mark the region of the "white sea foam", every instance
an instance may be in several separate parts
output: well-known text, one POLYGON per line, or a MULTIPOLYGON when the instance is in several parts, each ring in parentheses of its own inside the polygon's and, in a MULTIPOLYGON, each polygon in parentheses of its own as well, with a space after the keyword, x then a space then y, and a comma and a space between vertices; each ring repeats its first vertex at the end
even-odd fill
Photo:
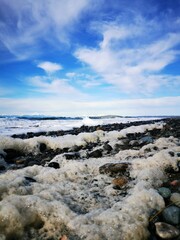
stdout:
POLYGON ((140 117, 132 118, 122 118, 118 117, 114 118, 92 119, 88 117, 86 117, 83 119, 69 119, 65 120, 61 119, 47 120, 38 119, 38 120, 32 118, 31 120, 29 119, 23 119, 12 117, 6 117, 2 118, 1 116, 0 121, 0 135, 9 135, 25 133, 30 132, 42 132, 62 130, 67 130, 71 129, 75 127, 81 127, 82 125, 86 125, 90 126, 106 124, 115 123, 124 123, 138 121, 144 121, 149 120, 156 119, 155 117, 153 118, 144 118, 140 117))
MULTIPOLYGON (((152 209, 161 210, 164 206, 164 200, 155 189, 159 186, 165 178, 165 168, 171 166, 176 170, 178 158, 169 154, 169 151, 179 152, 178 140, 172 137, 158 139, 153 143, 147 145, 138 150, 127 150, 121 151, 113 157, 104 157, 96 159, 92 158, 86 159, 80 158, 76 160, 66 160, 63 155, 59 155, 50 161, 60 163, 60 169, 38 166, 28 167, 20 170, 8 171, 0 176, 0 239, 35 239, 44 240, 52 238, 58 239, 64 234, 69 235, 71 239, 102 240, 115 240, 119 239, 124 240, 142 240, 147 239, 149 233, 147 229, 149 213, 152 209), (123 193, 124 189, 120 190, 113 189, 112 178, 106 175, 99 174, 99 167, 106 163, 123 161, 131 162, 130 176, 134 180, 129 180, 127 185, 128 193, 124 198, 123 193), (29 182, 25 177, 33 178, 37 182, 29 182), (149 149, 152 151, 145 151, 149 149)), ((24 140, 7 137, 2 137, 0 141, 0 149, 9 148, 13 148, 22 151, 38 151, 38 147, 39 142, 45 142, 49 148, 57 148, 70 147, 76 145, 85 145, 89 142, 94 142, 98 141, 103 142, 109 141, 112 145, 123 137, 128 133, 137 132, 143 132, 155 128, 161 128, 163 124, 150 124, 127 129, 119 132, 114 131, 109 133, 99 130, 93 133, 82 133, 76 136, 68 135, 54 138, 50 137, 38 137, 31 139, 24 140)))

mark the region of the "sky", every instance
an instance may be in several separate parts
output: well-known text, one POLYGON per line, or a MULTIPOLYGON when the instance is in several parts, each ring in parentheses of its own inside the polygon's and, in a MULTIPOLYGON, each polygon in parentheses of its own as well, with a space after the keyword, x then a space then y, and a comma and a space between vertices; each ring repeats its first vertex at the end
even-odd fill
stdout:
POLYGON ((63 116, 119 115, 124 116, 180 115, 180 0, 74 0, 0 0, 0 114, 14 115, 19 114, 37 114, 63 116))

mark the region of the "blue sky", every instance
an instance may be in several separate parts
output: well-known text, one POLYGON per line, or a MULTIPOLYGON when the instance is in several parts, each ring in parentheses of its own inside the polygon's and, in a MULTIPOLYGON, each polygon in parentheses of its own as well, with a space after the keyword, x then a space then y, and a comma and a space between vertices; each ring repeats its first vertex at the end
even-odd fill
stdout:
POLYGON ((37 114, 71 116, 103 115, 107 114, 128 115, 180 115, 180 14, 180 0, 75 0, 39 0, 35 1, 29 0, 0 0, 0 114, 37 114))

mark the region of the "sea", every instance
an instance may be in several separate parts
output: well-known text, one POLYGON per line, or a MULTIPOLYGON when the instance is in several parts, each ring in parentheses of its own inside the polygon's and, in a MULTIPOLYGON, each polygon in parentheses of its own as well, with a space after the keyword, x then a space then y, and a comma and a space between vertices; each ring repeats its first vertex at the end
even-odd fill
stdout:
POLYGON ((99 117, 98 116, 88 117, 87 116, 83 117, 63 117, 39 115, 24 115, 20 116, 16 115, 12 116, 4 115, 0 115, 0 135, 7 135, 20 134, 30 132, 54 131, 59 130, 69 130, 76 127, 80 127, 83 125, 91 126, 107 124, 120 123, 124 123, 136 121, 143 121, 147 120, 160 119, 164 117, 156 117, 152 116, 144 117, 141 116, 133 117, 107 116, 103 116, 99 117))
POLYGON ((118 131, 113 130, 108 132, 98 129, 90 133, 83 132, 76 135, 69 134, 62 136, 40 136, 24 139, 10 137, 14 134, 55 130, 65 130, 84 125, 90 126, 102 124, 121 123, 158 119, 161 117, 121 117, 117 116, 93 117, 79 117, 75 118, 40 116, 0 116, 0 240, 147 240, 151 234, 148 229, 149 217, 152 211, 160 211, 165 207, 165 202, 157 190, 166 178, 165 169, 170 166, 175 169, 177 165, 178 158, 168 152, 180 152, 180 146, 178 140, 172 136, 168 138, 161 138, 151 141, 139 148, 121 149, 110 155, 104 147, 107 143, 114 149, 124 144, 130 134, 138 133, 145 136, 150 131, 155 129, 160 130, 166 125, 163 120, 154 123, 128 127, 118 131), (130 165, 125 185, 120 188, 114 188, 114 177, 99 172, 99 168, 107 164, 114 164, 123 163, 130 165), (41 155, 40 145, 44 144, 49 151, 50 150, 58 153, 49 159, 48 152, 44 159, 45 164, 22 167, 25 156, 30 160, 32 156, 38 159, 41 155), (7 149, 22 152, 22 156, 10 163, 6 161, 7 149), (76 159, 68 159, 63 150, 67 148, 67 153, 72 153, 79 148, 76 159), (102 156, 97 158, 90 155, 90 151, 102 150, 102 156), (50 163, 58 165, 59 168, 50 167, 50 163))

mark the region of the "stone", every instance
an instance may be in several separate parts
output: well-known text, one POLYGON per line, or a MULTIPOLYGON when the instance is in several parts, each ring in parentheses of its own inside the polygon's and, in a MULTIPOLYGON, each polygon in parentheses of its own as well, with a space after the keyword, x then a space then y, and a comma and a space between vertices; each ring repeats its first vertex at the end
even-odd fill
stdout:
POLYGON ((166 199, 166 198, 170 198, 171 194, 171 190, 170 189, 165 187, 160 187, 162 188, 158 188, 158 192, 162 197, 166 199))
POLYGON ((122 187, 128 183, 128 182, 127 178, 123 177, 120 177, 116 178, 112 180, 112 184, 119 187, 122 187))
POLYGON ((59 163, 55 162, 50 162, 48 165, 48 167, 53 167, 51 168, 59 169, 60 168, 59 163))
POLYGON ((95 150, 90 153, 89 152, 89 157, 95 158, 99 158, 102 157, 102 150, 98 149, 96 150, 95 150))
POLYGON ((105 145, 104 143, 103 149, 108 152, 111 152, 113 148, 107 143, 105 145))
POLYGON ((6 170, 6 167, 4 165, 0 165, 0 171, 2 171, 6 170))
POLYGON ((107 163, 99 167, 99 170, 100 174, 108 174, 112 175, 117 174, 124 174, 127 170, 129 166, 129 164, 127 163, 107 163))
POLYGON ((168 224, 176 225, 180 224, 180 208, 176 206, 168 206, 170 207, 165 208, 162 213, 162 216, 165 222, 170 223, 168 224))
POLYGON ((173 193, 171 196, 170 201, 176 205, 176 206, 180 207, 180 193, 173 193))
POLYGON ((151 136, 146 136, 142 137, 139 141, 140 146, 141 145, 153 143, 154 140, 153 139, 151 136))
POLYGON ((44 152, 47 148, 46 144, 45 143, 41 143, 40 142, 39 147, 40 152, 44 152))
POLYGON ((20 151, 13 149, 4 149, 5 154, 6 152, 5 161, 8 163, 14 163, 14 159, 23 155, 20 151))
POLYGON ((180 234, 180 230, 173 226, 169 224, 162 222, 158 222, 156 223, 155 224, 156 228, 156 232, 159 237, 163 239, 172 239, 178 237, 180 234))
POLYGON ((76 159, 80 157, 80 154, 77 152, 72 152, 68 153, 64 153, 63 155, 63 157, 64 155, 67 160, 76 159))

